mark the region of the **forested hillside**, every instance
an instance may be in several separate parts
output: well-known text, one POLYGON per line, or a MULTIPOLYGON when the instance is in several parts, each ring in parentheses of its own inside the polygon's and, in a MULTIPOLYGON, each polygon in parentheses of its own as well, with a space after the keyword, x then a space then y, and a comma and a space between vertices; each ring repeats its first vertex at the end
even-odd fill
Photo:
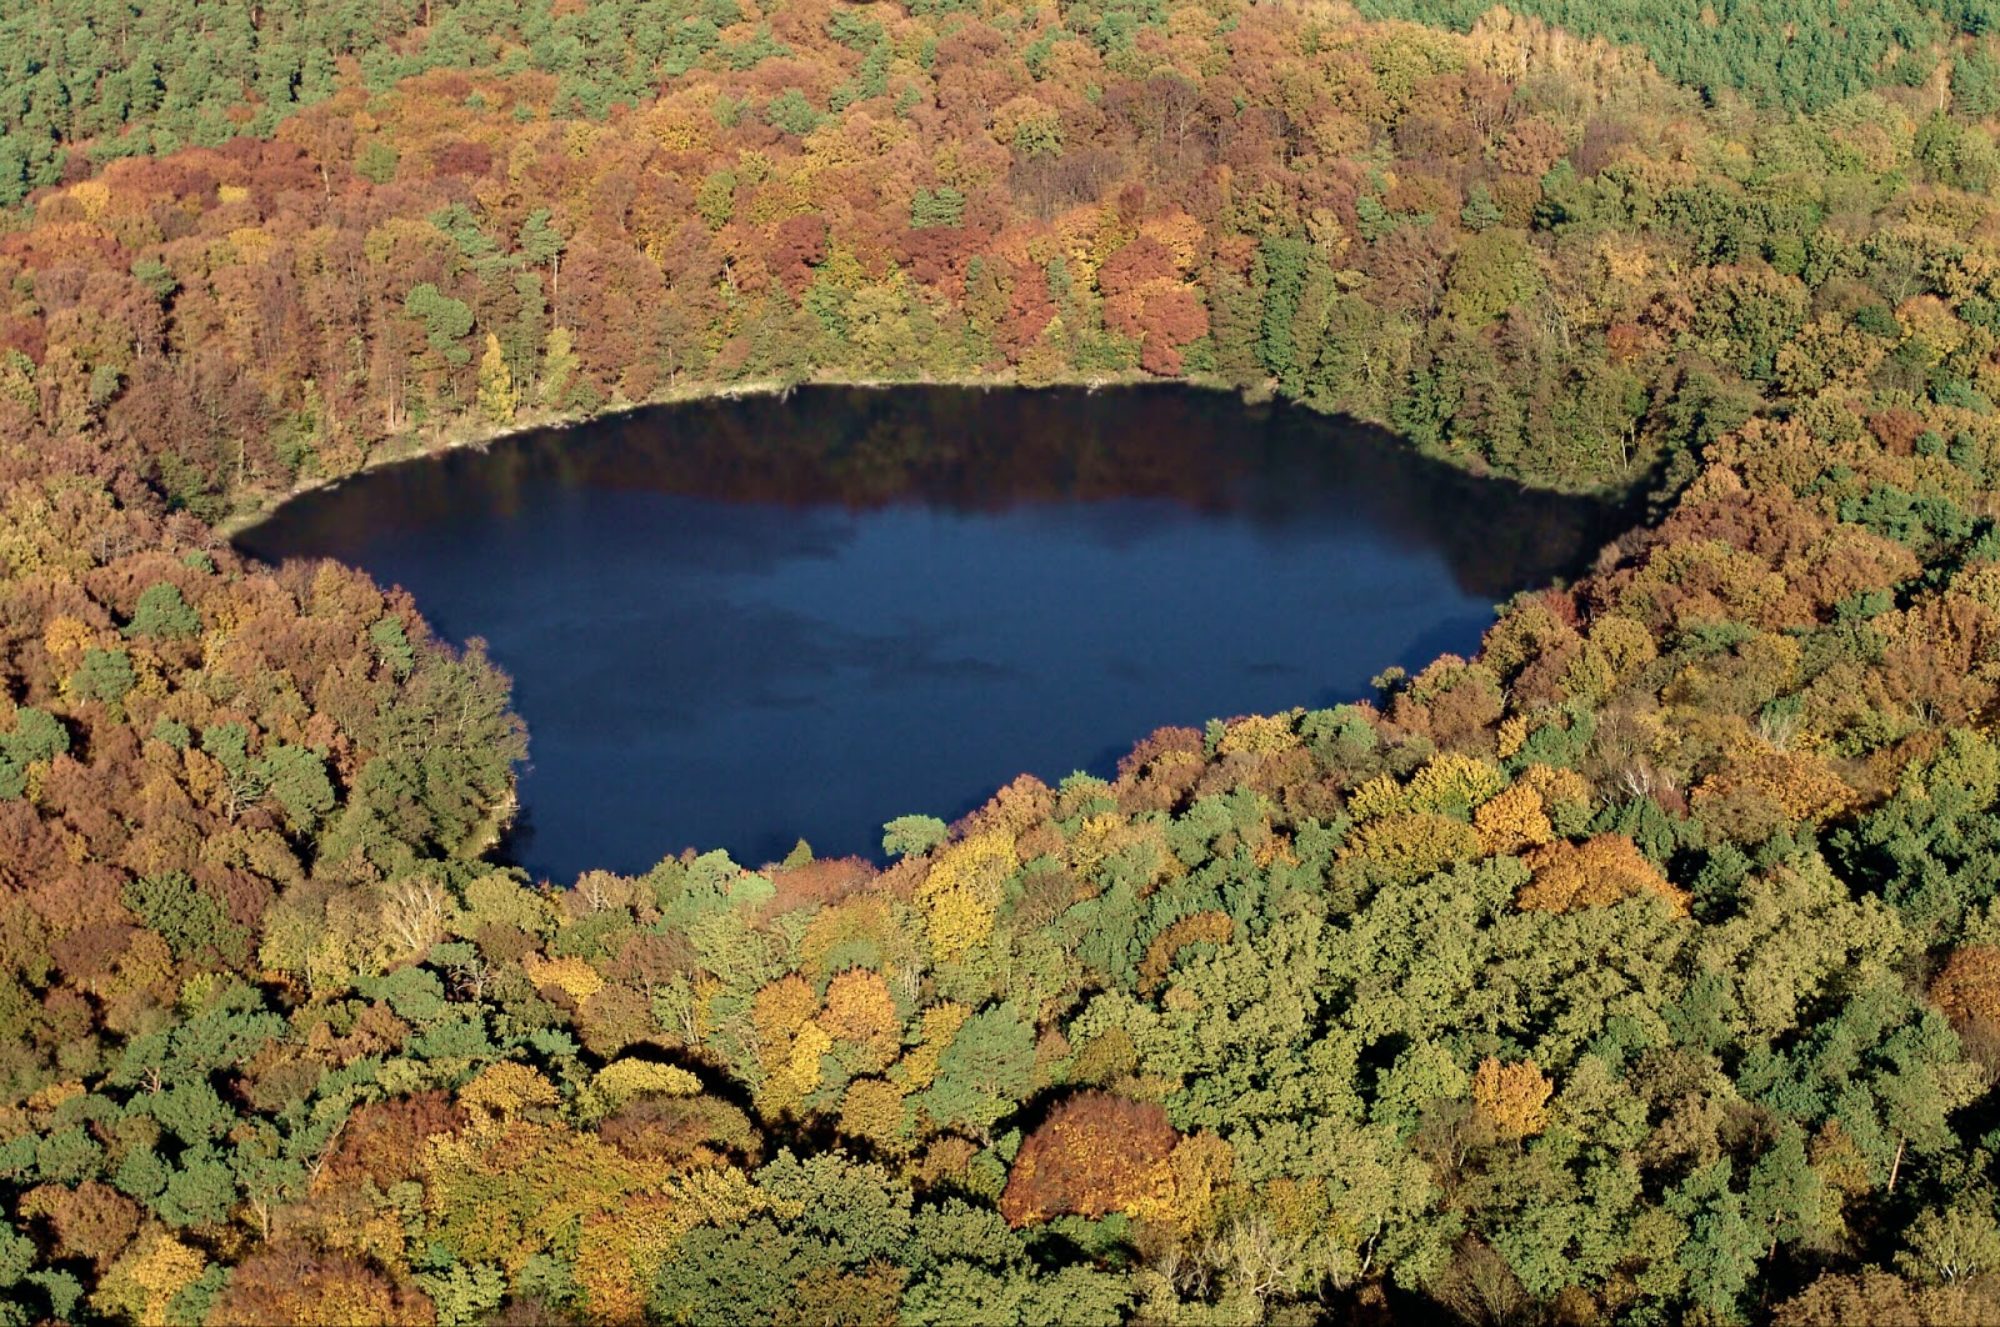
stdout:
MULTIPOLYGON (((458 7, 253 7, 255 39, 203 41, 160 67, 229 66, 212 89, 110 110, 60 78, 6 113, 49 143, 211 141, 92 167, 84 151, 49 166, 0 234, 0 1322, 1307 1323, 1979 1323, 2000 1319, 2000 902, 2000 415, 2000 153, 1970 78, 1991 39, 1955 10, 1951 86, 1887 78, 1760 112, 1674 85, 1625 52, 1501 15, 1460 36, 1325 6, 712 3, 682 11, 568 0, 514 21, 458 7), (1444 658, 1356 703, 1151 734, 1109 779, 1019 780, 958 826, 913 813, 886 826, 884 859, 742 864, 690 851, 641 876, 534 882, 488 860, 525 736, 484 653, 434 641, 414 604, 334 565, 257 568, 230 552, 214 523, 381 458, 485 430, 678 393, 836 377, 1034 382, 1181 376, 1384 420, 1439 456, 1557 486, 1654 491, 1657 518, 1607 548, 1588 577, 1509 604, 1474 659, 1444 658)), ((177 5, 74 24, 45 9, 15 17, 35 44, 109 42, 75 69, 131 67, 177 5)))
MULTIPOLYGON (((525 5, 483 0, 276 0, 250 5, 217 5, 194 0, 47 0, 0 17, 0 205, 12 204, 26 189, 59 182, 74 155, 93 162, 193 145, 215 146, 242 133, 267 136, 281 119, 354 83, 380 93, 408 76, 435 69, 535 70, 554 77, 561 109, 599 119, 616 103, 633 104, 700 65, 745 13, 729 0, 531 0, 525 5)), ((1513 8, 1575 34, 1637 45, 1670 79, 1712 94, 1734 92, 1762 102, 1814 110, 1881 86, 1917 87, 1947 77, 1957 95, 1990 110, 1996 69, 1977 44, 2000 20, 1993 0, 1889 0, 1865 5, 1836 0, 1729 0, 1696 8, 1634 0, 1527 0, 1513 8)), ((1080 35, 1115 40, 1168 26, 1169 6, 1152 1, 1081 7, 1084 19, 1064 25, 1080 35)), ((1482 0, 1365 0, 1362 14, 1469 30, 1494 7, 1482 0)), ((910 9, 925 16, 973 10, 963 0, 926 0, 910 9)), ((753 39, 731 62, 770 53, 753 39)))
MULTIPOLYGON (((683 0, 608 0, 588 6, 536 0, 526 6, 489 0, 292 0, 240 5, 184 0, 51 0, 0 18, 0 204, 13 204, 29 188, 56 182, 71 166, 191 145, 215 146, 241 134, 268 136, 280 119, 354 84, 380 93, 408 76, 434 69, 494 68, 514 72, 532 69, 554 76, 562 109, 601 119, 613 102, 633 103, 694 66, 743 15, 728 0, 702 5, 683 0)), ((759 57, 780 52, 753 41, 742 49, 759 57)))
MULTIPOLYGON (((1714 96, 1734 93, 1763 104, 1814 110, 1883 86, 1919 87, 1947 78, 1955 98, 1980 98, 1979 114, 1986 114, 1995 70, 1990 53, 1962 39, 1985 37, 2000 23, 2000 9, 1988 0, 1905 0, 1860 4, 1845 0, 1728 0, 1702 5, 1660 4, 1642 0, 1524 0, 1510 7, 1579 35, 1638 45, 1669 78, 1714 96)), ((1360 9, 1371 17, 1403 18, 1467 31, 1493 7, 1482 0, 1363 0, 1360 9)))

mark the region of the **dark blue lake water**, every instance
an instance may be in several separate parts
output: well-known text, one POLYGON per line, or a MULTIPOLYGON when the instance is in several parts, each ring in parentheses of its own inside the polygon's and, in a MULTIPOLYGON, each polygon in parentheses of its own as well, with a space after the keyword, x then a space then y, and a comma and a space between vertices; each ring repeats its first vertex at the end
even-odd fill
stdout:
POLYGON ((448 638, 484 637, 513 681, 532 744, 508 855, 537 875, 565 882, 591 866, 636 873, 685 847, 725 848, 746 864, 777 859, 803 836, 820 855, 878 852, 882 822, 908 812, 956 818, 1019 773, 1103 772, 1154 727, 1361 698, 1382 669, 1473 649, 1500 599, 1579 567, 1611 527, 1605 507, 1467 477, 1355 424, 1180 388, 1115 391, 802 390, 789 396, 667 407, 376 471, 292 502, 238 541, 264 559, 333 556, 407 589, 448 638))

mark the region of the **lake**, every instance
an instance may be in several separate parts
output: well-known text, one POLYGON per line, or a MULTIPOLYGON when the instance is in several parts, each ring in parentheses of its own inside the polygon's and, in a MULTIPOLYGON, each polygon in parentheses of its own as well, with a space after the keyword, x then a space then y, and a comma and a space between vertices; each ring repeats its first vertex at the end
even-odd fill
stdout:
POLYGON ((959 817, 1018 774, 1103 773, 1153 728, 1362 698, 1380 671, 1474 649, 1500 600, 1581 567, 1619 524, 1607 506, 1470 477, 1352 422, 1184 387, 1112 390, 838 389, 662 407, 379 469, 291 501, 237 542, 264 560, 331 556, 408 590, 445 637, 487 639, 531 731, 518 820, 502 853, 538 876, 565 883, 592 866, 636 874, 685 847, 722 848, 749 865, 780 858, 803 836, 820 855, 879 852, 882 822, 906 813, 959 817))

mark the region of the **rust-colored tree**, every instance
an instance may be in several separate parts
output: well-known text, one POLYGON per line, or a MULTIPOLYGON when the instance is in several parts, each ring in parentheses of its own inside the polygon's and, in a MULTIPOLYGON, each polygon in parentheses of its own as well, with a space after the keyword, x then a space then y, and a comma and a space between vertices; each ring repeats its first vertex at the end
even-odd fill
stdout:
POLYGON ((1098 1092, 1088 1092, 1062 1102, 1023 1143, 1000 1199, 1000 1209, 1011 1225, 1022 1226, 1067 1213, 1095 1217, 1114 1212, 1158 1215, 1171 1200, 1174 1182, 1171 1159, 1178 1137, 1161 1106, 1098 1092))
POLYGON ((1929 988, 1929 998, 1957 1024, 1963 1026, 1979 1022, 2000 1029, 2000 946, 1972 945, 1955 949, 1929 988))

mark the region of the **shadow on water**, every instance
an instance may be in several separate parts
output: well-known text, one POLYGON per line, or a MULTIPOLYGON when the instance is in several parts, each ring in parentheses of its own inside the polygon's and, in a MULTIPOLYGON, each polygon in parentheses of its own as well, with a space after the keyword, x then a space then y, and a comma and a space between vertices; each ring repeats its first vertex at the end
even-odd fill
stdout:
POLYGON ((801 834, 823 853, 873 850, 882 820, 916 810, 948 816, 1026 770, 1053 779, 1079 767, 1106 774, 1120 752, 1158 725, 1360 697, 1377 671, 1475 647, 1496 603, 1519 589, 1577 572, 1629 516, 1610 505, 1477 478, 1420 457, 1384 432, 1278 404, 1251 406, 1224 394, 1168 387, 1108 391, 807 388, 790 395, 661 407, 386 468, 292 501, 237 542, 263 558, 334 556, 408 589, 448 637, 484 636, 509 672, 535 744, 509 852, 530 869, 562 880, 591 865, 635 871, 684 846, 723 846, 749 862, 782 855, 801 834))

